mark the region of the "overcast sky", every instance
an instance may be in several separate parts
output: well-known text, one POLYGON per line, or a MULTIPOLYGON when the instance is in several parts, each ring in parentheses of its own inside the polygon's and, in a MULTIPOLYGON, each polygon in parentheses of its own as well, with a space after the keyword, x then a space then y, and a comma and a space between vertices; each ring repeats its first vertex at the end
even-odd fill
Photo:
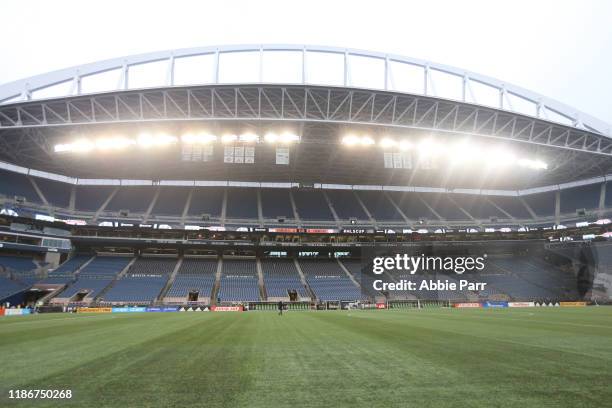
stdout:
POLYGON ((484 1, 342 1, 324 0, 290 1, 176 0, 165 2, 127 0, 77 1, 0 0, 0 39, 0 84, 57 69, 103 59, 159 50, 214 45, 256 43, 288 43, 325 45, 366 49, 409 56, 460 67, 516 84, 556 99, 612 124, 612 1, 544 1, 540 0, 484 1))

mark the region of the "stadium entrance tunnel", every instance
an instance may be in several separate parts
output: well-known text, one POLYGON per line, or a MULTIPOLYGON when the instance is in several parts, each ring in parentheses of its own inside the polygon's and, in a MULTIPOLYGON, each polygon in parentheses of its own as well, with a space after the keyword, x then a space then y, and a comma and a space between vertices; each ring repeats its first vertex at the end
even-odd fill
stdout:
POLYGON ((294 302, 298 300, 298 295, 296 290, 294 289, 289 289, 288 292, 289 298, 291 302, 294 302))
POLYGON ((24 304, 30 304, 35 305, 40 300, 44 298, 55 291, 55 289, 40 289, 34 287, 24 293, 24 304))
POLYGON ((78 292, 71 298, 71 302, 82 302, 88 295, 90 293, 89 290, 83 290, 78 292))
POLYGON ((190 291, 188 297, 188 301, 191 302, 197 302, 199 297, 199 291, 190 291))

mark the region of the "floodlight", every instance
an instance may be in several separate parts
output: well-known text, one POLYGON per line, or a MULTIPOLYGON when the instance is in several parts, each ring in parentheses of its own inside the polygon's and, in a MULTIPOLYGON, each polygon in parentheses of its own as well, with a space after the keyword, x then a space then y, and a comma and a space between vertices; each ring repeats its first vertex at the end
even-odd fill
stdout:
POLYGON ((95 145, 96 149, 105 150, 110 150, 121 149, 131 145, 135 144, 135 141, 124 137, 114 137, 110 138, 101 138, 96 140, 95 145))
POLYGON ((175 143, 178 141, 178 137, 164 133, 162 133, 155 136, 154 141, 155 145, 167 145, 175 143))
POLYGON ((119 149, 121 149, 128 146, 134 145, 136 142, 132 139, 127 138, 123 137, 117 137, 112 139, 113 140, 114 148, 119 149))
POLYGON ((196 141, 196 137, 194 134, 190 133, 186 133, 181 136, 181 141, 184 143, 189 143, 189 144, 197 142, 196 141))
POLYGON ((246 133, 241 135, 240 135, 239 139, 241 142, 245 142, 249 143, 254 142, 258 142, 259 140, 259 136, 253 133, 246 133))
POLYGON ((342 143, 347 145, 352 146, 357 144, 361 141, 360 140, 357 136, 351 135, 347 135, 349 136, 345 136, 342 140, 342 143))
POLYGON ((71 151, 82 152, 87 152, 92 150, 95 146, 92 142, 86 139, 80 139, 71 144, 71 151))
POLYGON ((232 134, 226 134, 222 136, 222 142, 225 143, 229 143, 234 142, 238 139, 236 135, 232 134))
POLYGON ((544 170, 548 168, 548 164, 540 160, 522 159, 521 158, 518 162, 519 165, 535 170, 544 170))
POLYGON ((100 138, 102 139, 97 139, 95 142, 95 147, 98 149, 105 150, 112 149, 113 147, 113 140, 109 138, 100 138))
POLYGON ((489 165, 496 167, 501 167, 510 165, 516 163, 516 158, 513 152, 503 149, 499 149, 492 150, 487 153, 485 153, 484 157, 489 165))
POLYGON ((470 143, 467 141, 462 141, 453 145, 448 152, 449 158, 453 163, 463 163, 475 158, 479 157, 480 150, 478 146, 470 143))
POLYGON ((71 145, 69 144, 58 144, 54 146, 54 150, 56 153, 67 152, 71 150, 71 145))
POLYGON ((188 133, 183 135, 182 135, 181 139, 183 143, 192 144, 204 144, 212 142, 217 140, 217 137, 214 135, 206 133, 200 133, 196 134, 188 133))
POLYGON ((440 147, 431 140, 427 139, 422 141, 421 141, 418 146, 419 154, 422 156, 430 156, 436 153, 440 150, 440 147))
POLYGON ((138 135, 137 141, 138 145, 142 146, 143 147, 149 147, 153 145, 153 140, 154 140, 152 135, 148 133, 142 133, 138 135))
POLYGON ((142 147, 146 148, 158 146, 163 146, 175 143, 178 141, 177 137, 164 133, 153 135, 149 133, 141 133, 138 137, 137 144, 142 147))
POLYGON ((365 136, 360 139, 360 144, 364 145, 365 146, 374 145, 375 143, 375 142, 372 138, 368 136, 365 136))
POLYGON ((298 142, 300 139, 299 135, 289 132, 283 132, 285 133, 281 134, 280 139, 282 143, 287 143, 298 142))
POLYGON ((264 140, 269 143, 275 143, 279 140, 279 136, 275 133, 269 132, 264 136, 264 140))
POLYGON ((217 136, 212 134, 205 133, 197 136, 200 140, 200 143, 206 143, 213 142, 217 140, 217 136))
POLYGON ((399 142, 399 149, 403 151, 411 149, 413 147, 411 142, 410 142, 406 140, 403 140, 399 142))
POLYGON ((397 145, 397 143, 395 140, 388 138, 382 138, 379 143, 381 147, 386 148, 393 147, 397 145))

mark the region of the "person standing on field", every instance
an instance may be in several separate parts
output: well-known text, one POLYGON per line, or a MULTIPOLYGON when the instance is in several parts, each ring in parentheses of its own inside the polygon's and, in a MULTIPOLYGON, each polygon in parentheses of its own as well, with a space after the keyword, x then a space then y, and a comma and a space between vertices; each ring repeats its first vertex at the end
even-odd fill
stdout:
POLYGON ((279 315, 282 316, 283 312, 283 308, 284 306, 282 301, 279 301, 278 304, 279 315))

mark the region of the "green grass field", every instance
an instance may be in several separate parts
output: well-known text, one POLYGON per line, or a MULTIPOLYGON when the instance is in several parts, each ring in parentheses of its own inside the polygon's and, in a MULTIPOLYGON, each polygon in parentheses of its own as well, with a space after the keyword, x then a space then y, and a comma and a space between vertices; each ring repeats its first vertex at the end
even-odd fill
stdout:
POLYGON ((113 315, 63 314, 0 318, 0 406, 189 407, 387 407, 612 407, 612 307, 486 310, 448 310, 290 312, 281 317, 272 312, 226 313, 145 313, 113 315), (69 401, 20 401, 8 399, 8 389, 71 389, 74 397, 69 401))

